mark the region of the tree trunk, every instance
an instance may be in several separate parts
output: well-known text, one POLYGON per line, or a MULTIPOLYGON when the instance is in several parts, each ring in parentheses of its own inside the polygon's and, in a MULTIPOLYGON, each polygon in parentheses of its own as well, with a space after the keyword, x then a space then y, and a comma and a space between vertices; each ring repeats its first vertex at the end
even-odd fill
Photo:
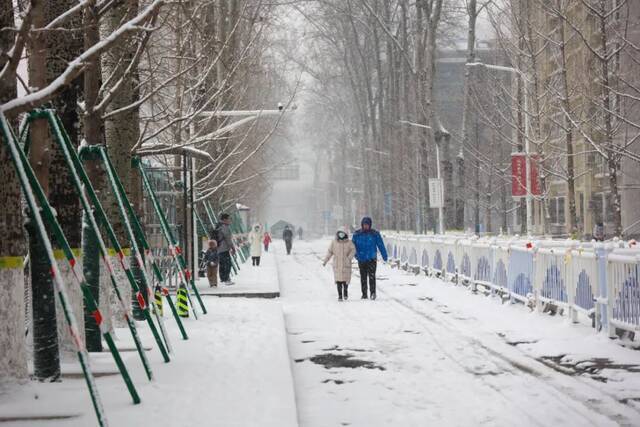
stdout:
MULTIPOLYGON (((79 198, 73 185, 70 171, 66 164, 62 150, 57 142, 52 142, 51 161, 49 177, 49 200, 56 213, 59 222, 70 246, 79 251, 81 244, 81 208, 79 198)), ((82 36, 77 32, 53 32, 47 36, 48 49, 47 56, 47 82, 50 83, 65 70, 69 62, 76 58, 82 51, 82 36)), ((79 117, 77 107, 78 97, 81 91, 82 78, 77 78, 53 99, 52 104, 70 138, 71 143, 74 147, 78 146, 79 117)), ((69 285, 67 289, 70 306, 79 322, 79 335, 84 337, 83 310, 83 298, 81 289, 76 283, 65 259, 60 259, 59 264, 63 278, 69 285)), ((75 356, 76 348, 63 314, 61 304, 57 307, 58 333, 60 340, 61 354, 75 356)), ((73 0, 62 0, 47 3, 47 23, 59 16, 77 3, 73 0)), ((70 19, 67 25, 71 28, 79 28, 81 24, 81 15, 76 15, 70 19)), ((52 242, 54 249, 61 249, 55 238, 52 242)))
MULTIPOLYGON (((141 176, 131 167, 131 150, 137 141, 140 135, 139 125, 140 121, 138 108, 127 110, 127 113, 110 116, 104 121, 104 133, 105 141, 115 172, 120 178, 128 198, 139 216, 142 212, 141 176)), ((128 235, 115 198, 111 188, 107 192, 105 207, 109 220, 114 228, 118 241, 122 247, 130 247, 131 251, 130 265, 133 274, 137 281, 145 301, 148 294, 128 235)), ((124 43, 121 50, 107 52, 102 58, 101 65, 102 79, 104 81, 115 72, 118 77, 129 67, 135 53, 135 43, 124 43)), ((106 36, 118 28, 123 20, 133 19, 138 12, 138 0, 128 0, 122 4, 112 8, 102 17, 101 26, 102 37, 106 36)), ((139 98, 138 86, 139 82, 137 69, 126 77, 117 95, 113 97, 106 109, 107 113, 114 111, 136 102, 139 98)), ((136 295, 132 295, 133 314, 136 320, 144 320, 136 295)))
MULTIPOLYGON (((99 59, 97 58, 86 64, 84 75, 84 92, 86 113, 83 118, 84 131, 85 139, 89 145, 101 144, 103 140, 102 135, 100 114, 93 111, 97 101, 100 84, 99 59)), ((108 295, 101 295, 100 288, 100 263, 99 252, 94 249, 98 246, 97 238, 94 233, 90 231, 89 220, 87 214, 83 212, 83 225, 82 246, 85 251, 83 261, 83 272, 87 280, 88 285, 97 303, 99 303, 101 297, 108 300, 108 295)), ((100 40, 98 11, 94 1, 84 9, 84 46, 86 50, 100 40)), ((91 352, 102 352, 101 334, 98 326, 85 303, 85 329, 87 350, 91 352)), ((84 162, 84 166, 94 188, 98 191, 102 188, 103 178, 103 172, 98 161, 93 159, 84 162)))
MULTIPOLYGON (((0 322, 5 330, 0 336, 0 373, 0 382, 7 378, 24 379, 27 375, 27 362, 25 341, 24 276, 22 265, 26 249, 21 206, 21 192, 18 179, 5 142, 0 141, 0 197, 4 204, 0 212, 0 257, 4 260, 6 267, 0 269, 0 322)), ((0 28, 14 28, 14 18, 12 0, 0 0, 0 28)), ((17 94, 15 78, 0 80, 0 104, 15 98, 17 94)), ((14 33, 7 31, 0 31, 0 52, 8 52, 13 45, 14 33)), ((6 63, 8 58, 0 54, 0 70, 6 63)))
MULTIPOLYGON (((456 181, 456 209, 455 228, 460 229, 464 229, 464 215, 466 203, 465 178, 464 180, 465 164, 464 151, 469 142, 469 129, 471 122, 471 98, 470 94, 471 84, 471 67, 465 67, 464 84, 461 140, 457 157, 457 170, 458 178, 456 181)), ((467 4, 468 24, 467 47, 467 52, 466 63, 475 63, 476 26, 477 14, 477 4, 476 0, 468 0, 467 4)))
MULTIPOLYGON (((51 278, 49 260, 36 225, 29 222, 27 228, 29 235, 30 274, 32 285, 33 341, 34 377, 42 381, 56 381, 60 375, 60 367, 54 286, 51 278)), ((49 171, 51 147, 51 142, 47 123, 45 119, 37 119, 32 122, 30 129, 31 146, 29 154, 29 159, 32 166, 45 195, 49 195, 49 171)), ((30 87, 43 88, 47 83, 47 46, 45 33, 33 34, 30 41, 29 64, 29 83, 30 87)), ((33 28, 43 28, 46 24, 46 3, 34 2, 33 7, 33 28)))
MULTIPOLYGON (((567 158, 567 181, 569 216, 567 230, 571 238, 577 238, 578 231, 576 202, 575 191, 575 173, 574 158, 573 135, 573 126, 567 115, 572 114, 571 111, 567 65, 567 58, 565 32, 565 21, 560 19, 559 40, 558 47, 560 51, 561 68, 562 88, 561 100, 565 113, 564 117, 565 135, 565 146, 567 158)), ((556 3, 558 10, 562 10, 561 5, 563 0, 558 0, 556 3)))

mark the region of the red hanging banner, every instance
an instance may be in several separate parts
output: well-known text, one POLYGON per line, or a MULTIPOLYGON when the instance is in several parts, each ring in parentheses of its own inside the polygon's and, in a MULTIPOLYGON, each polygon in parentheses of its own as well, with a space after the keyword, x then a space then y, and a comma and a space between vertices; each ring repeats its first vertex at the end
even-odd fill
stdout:
MULTIPOLYGON (((526 157, 524 153, 512 153, 512 197, 522 197, 526 196, 526 157)), ((531 194, 537 196, 541 194, 539 180, 538 161, 539 159, 538 155, 533 154, 531 157, 531 194)))
POLYGON ((520 153, 512 153, 511 159, 512 175, 512 197, 522 197, 526 195, 526 160, 525 156, 520 153))

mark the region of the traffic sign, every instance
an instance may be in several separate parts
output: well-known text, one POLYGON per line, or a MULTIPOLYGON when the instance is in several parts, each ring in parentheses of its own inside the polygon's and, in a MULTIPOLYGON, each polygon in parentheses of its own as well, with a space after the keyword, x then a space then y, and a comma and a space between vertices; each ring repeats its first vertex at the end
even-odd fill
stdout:
POLYGON ((430 178, 428 181, 429 186, 429 190, 430 208, 439 208, 444 207, 443 194, 443 183, 442 179, 430 178))

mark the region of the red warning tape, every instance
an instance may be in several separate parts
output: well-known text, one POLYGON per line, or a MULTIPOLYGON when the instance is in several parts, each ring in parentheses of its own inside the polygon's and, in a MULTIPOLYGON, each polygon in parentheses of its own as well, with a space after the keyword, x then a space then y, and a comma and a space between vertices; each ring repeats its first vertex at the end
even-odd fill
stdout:
POLYGON ((142 294, 139 290, 136 294, 136 297, 140 308, 144 310, 146 307, 146 303, 142 294))
POLYGON ((95 310, 95 311, 91 313, 91 315, 95 320, 97 324, 97 325, 101 325, 103 321, 103 318, 99 310, 95 310))

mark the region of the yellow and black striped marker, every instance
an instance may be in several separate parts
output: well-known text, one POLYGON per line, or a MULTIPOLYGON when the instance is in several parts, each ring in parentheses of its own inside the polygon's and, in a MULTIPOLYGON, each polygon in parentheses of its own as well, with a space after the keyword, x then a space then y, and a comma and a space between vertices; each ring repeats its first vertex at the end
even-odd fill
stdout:
POLYGON ((163 316, 163 305, 161 288, 157 287, 154 294, 155 302, 155 306, 159 316, 163 316))
POLYGON ((188 300, 187 289, 183 286, 179 286, 177 293, 177 311, 179 316, 182 317, 189 318, 189 313, 188 300))

